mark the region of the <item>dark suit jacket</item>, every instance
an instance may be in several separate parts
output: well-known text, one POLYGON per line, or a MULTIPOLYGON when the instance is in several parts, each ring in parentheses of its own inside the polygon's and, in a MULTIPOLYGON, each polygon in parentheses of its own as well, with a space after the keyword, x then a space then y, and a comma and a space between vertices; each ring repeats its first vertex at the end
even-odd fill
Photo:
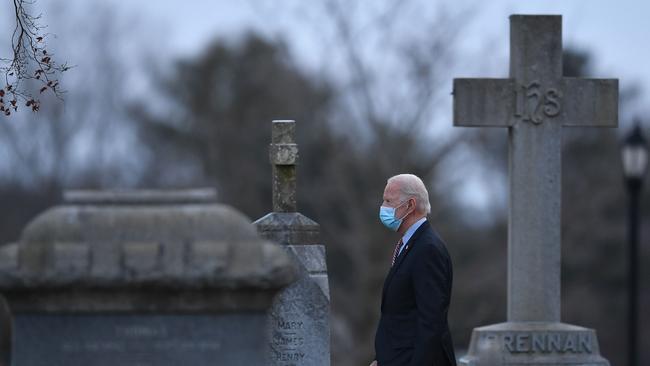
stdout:
POLYGON ((452 264, 444 243, 436 234, 427 220, 414 233, 390 270, 384 283, 381 306, 381 316, 376 333, 375 342, 376 359, 379 366, 443 366, 456 365, 454 350, 447 320, 452 284, 452 264))

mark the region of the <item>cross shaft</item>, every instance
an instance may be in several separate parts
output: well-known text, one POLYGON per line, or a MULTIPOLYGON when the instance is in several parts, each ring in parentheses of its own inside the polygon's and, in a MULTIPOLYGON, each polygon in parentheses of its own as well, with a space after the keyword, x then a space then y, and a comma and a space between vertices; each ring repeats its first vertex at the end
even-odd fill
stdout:
POLYGON ((561 272, 561 143, 563 126, 579 126, 616 127, 618 123, 618 81, 614 79, 588 79, 566 78, 562 77, 562 16, 534 16, 512 15, 510 19, 510 79, 454 79, 454 126, 494 126, 507 127, 509 134, 509 214, 508 237, 508 321, 539 321, 560 322, 561 272))

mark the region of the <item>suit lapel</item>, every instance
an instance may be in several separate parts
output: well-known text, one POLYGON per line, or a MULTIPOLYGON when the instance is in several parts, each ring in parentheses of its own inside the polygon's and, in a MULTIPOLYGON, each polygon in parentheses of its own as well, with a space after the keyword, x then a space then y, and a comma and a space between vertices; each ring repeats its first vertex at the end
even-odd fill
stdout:
POLYGON ((406 246, 399 255, 393 265, 390 269, 386 279, 384 283, 382 294, 382 309, 387 290, 390 283, 392 279, 394 274, 407 255, 408 255, 413 245, 415 245, 421 234, 431 228, 428 219, 420 225, 420 226, 414 233, 406 244, 406 246))
POLYGON ((410 250, 416 243, 419 238, 422 234, 422 233, 426 231, 428 227, 430 227, 428 220, 425 220, 420 226, 413 234, 407 243, 405 247, 397 258, 389 273, 390 277, 397 270, 410 250))
POLYGON ((391 272, 395 272, 399 267, 404 259, 406 257, 412 246, 413 242, 412 238, 411 238, 397 258, 394 264, 391 268, 391 272))

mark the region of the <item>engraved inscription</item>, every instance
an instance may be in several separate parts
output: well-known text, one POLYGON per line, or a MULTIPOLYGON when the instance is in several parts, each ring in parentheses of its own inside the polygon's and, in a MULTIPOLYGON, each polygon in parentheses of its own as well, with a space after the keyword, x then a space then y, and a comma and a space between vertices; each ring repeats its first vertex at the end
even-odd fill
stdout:
POLYGON ((56 316, 28 315, 17 316, 16 336, 22 341, 15 343, 15 363, 22 365, 41 365, 38 361, 48 357, 49 364, 72 366, 92 365, 101 366, 149 366, 196 365, 209 364, 215 360, 222 359, 224 365, 235 364, 233 359, 242 360, 243 364, 261 364, 263 355, 257 351, 264 340, 263 335, 253 333, 265 319, 261 314, 256 322, 247 322, 245 317, 236 315, 229 316, 201 315, 120 315, 104 314, 100 316, 90 315, 73 315, 57 314, 56 316), (228 351, 238 347, 245 349, 244 354, 236 356, 228 351))
POLYGON ((181 339, 177 338, 163 325, 131 324, 133 325, 116 325, 112 327, 114 340, 96 340, 88 339, 68 340, 62 343, 60 351, 64 355, 68 354, 72 357, 86 356, 90 354, 95 354, 99 357, 104 357, 118 353, 123 355, 138 354, 137 359, 124 359, 120 361, 122 366, 153 366, 158 364, 154 359, 149 360, 147 354, 151 352, 191 352, 195 353, 200 352, 217 353, 221 348, 221 343, 217 340, 203 340, 181 339))
POLYGON ((518 84, 515 88, 515 111, 514 115, 524 121, 532 122, 534 124, 541 124, 544 120, 544 116, 552 118, 560 114, 561 108, 561 102, 562 96, 560 91, 554 88, 547 88, 543 90, 538 81, 534 81, 528 84, 518 84))
POLYGON ((561 353, 593 353, 593 341, 590 333, 571 333, 563 332, 559 333, 547 332, 537 332, 533 333, 521 332, 516 333, 507 333, 502 336, 502 342, 504 350, 513 353, 550 353, 554 352, 561 353))
POLYGON ((123 337, 129 337, 134 338, 143 337, 166 337, 168 333, 166 328, 163 326, 157 326, 157 327, 141 325, 131 325, 129 326, 117 326, 114 328, 116 336, 123 337))
POLYGON ((304 321, 277 316, 274 319, 274 328, 271 345, 273 351, 272 356, 276 362, 280 362, 285 366, 295 366, 307 356, 304 349, 305 341, 303 334, 305 327, 304 321))

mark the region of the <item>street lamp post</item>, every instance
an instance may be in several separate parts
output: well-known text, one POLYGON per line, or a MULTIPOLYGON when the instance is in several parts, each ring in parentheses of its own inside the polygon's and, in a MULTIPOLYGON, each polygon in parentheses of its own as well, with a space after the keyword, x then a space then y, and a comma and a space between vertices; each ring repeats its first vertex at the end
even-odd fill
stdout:
POLYGON ((629 248, 628 259, 628 352, 629 366, 638 366, 637 350, 638 278, 639 206, 639 199, 648 161, 648 147, 641 130, 640 125, 637 120, 632 131, 625 139, 622 149, 622 158, 628 196, 628 242, 629 248))

